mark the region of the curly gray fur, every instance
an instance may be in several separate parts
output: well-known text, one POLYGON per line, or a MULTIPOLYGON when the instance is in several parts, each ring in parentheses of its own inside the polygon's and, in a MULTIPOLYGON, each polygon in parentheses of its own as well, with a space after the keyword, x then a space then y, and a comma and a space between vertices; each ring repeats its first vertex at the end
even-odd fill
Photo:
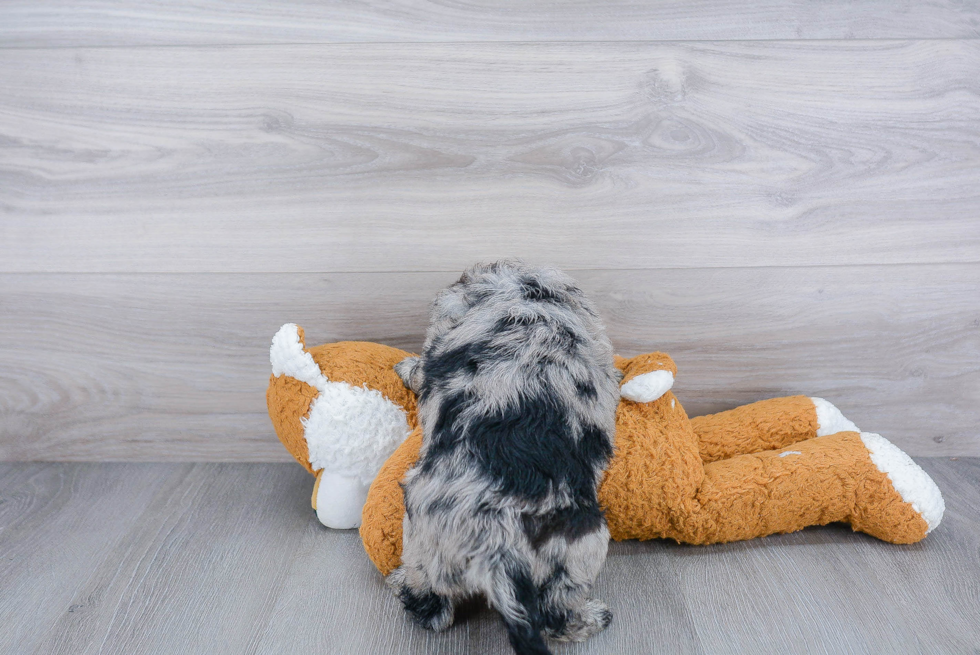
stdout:
POLYGON ((598 485, 612 452, 619 375, 613 364, 612 348, 596 311, 574 281, 559 271, 506 261, 472 267, 435 299, 422 357, 406 359, 395 367, 407 386, 417 392, 424 437, 419 460, 404 480, 405 507, 402 566, 390 575, 389 582, 414 619, 426 628, 440 630, 450 626, 456 601, 481 593, 501 615, 517 653, 548 653, 542 634, 559 639, 580 640, 606 627, 612 615, 603 603, 588 596, 605 558, 609 535, 597 498, 598 485))

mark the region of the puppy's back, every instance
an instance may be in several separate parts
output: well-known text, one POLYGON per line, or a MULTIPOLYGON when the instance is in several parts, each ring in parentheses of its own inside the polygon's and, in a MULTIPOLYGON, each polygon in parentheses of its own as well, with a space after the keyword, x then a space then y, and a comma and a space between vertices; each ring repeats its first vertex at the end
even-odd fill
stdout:
POLYGON ((578 639, 607 625, 610 614, 600 602, 585 599, 605 556, 609 536, 597 499, 597 485, 612 453, 618 381, 610 344, 594 309, 572 280, 558 271, 505 262, 472 268, 437 297, 418 373, 419 409, 425 438, 418 462, 405 478, 404 565, 397 578, 403 589, 432 589, 433 598, 454 599, 481 592, 501 614, 517 652, 547 652, 540 631, 578 639))
POLYGON ((573 491, 588 494, 610 455, 618 388, 611 347, 595 310, 571 278, 558 271, 507 262, 475 267, 437 297, 423 358, 420 402, 426 445, 421 463, 434 468, 463 442, 467 453, 501 489, 502 493, 540 502, 549 491, 566 485, 573 491))

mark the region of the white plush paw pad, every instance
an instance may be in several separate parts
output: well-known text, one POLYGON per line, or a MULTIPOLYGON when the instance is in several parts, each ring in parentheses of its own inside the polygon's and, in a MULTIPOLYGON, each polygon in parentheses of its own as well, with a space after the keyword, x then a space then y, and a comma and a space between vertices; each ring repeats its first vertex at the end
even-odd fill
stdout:
POLYGON ((927 534, 940 524, 945 508, 944 501, 938 487, 928 474, 911 459, 906 453, 878 434, 863 432, 859 434, 870 455, 872 461, 879 470, 885 473, 895 489, 905 502, 909 503, 922 517, 928 525, 927 534))
POLYGON ((673 374, 666 370, 658 370, 636 376, 621 386, 621 396, 630 400, 643 403, 655 401, 661 397, 672 388, 674 380, 673 374))
POLYGON ((860 432, 857 426, 845 417, 838 408, 831 403, 821 398, 815 397, 810 397, 816 408, 818 425, 817 436, 825 436, 846 431, 860 432))

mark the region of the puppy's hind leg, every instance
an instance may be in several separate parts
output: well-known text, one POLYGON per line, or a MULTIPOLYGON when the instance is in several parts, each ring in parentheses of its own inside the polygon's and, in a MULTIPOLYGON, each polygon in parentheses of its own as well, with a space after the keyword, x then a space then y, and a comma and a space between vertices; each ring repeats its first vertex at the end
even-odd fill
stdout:
MULTIPOLYGON (((582 641, 608 627, 612 619, 612 613, 602 601, 589 598, 589 594, 605 558, 608 542, 608 532, 605 527, 571 543, 565 542, 565 559, 555 564, 551 576, 542 584, 542 611, 547 637, 565 641, 582 641)), ((563 538, 554 539, 550 546, 561 552, 563 538)))
POLYGON ((546 627, 545 634, 550 638, 562 641, 571 641, 580 642, 608 627, 612 619, 612 614, 607 605, 598 599, 588 599, 573 608, 560 608, 553 606, 545 610, 546 620, 546 627))
POLYGON ((520 566, 500 564, 490 574, 489 587, 485 590, 489 604, 499 613, 508 633, 509 640, 513 649, 517 655, 551 655, 542 634, 543 622, 539 607, 539 593, 529 574, 521 570, 520 566))
POLYGON ((454 617, 454 605, 450 598, 436 594, 424 580, 424 575, 403 565, 391 573, 386 580, 414 622, 423 628, 437 632, 445 630, 452 625, 454 617))
POLYGON ((603 601, 587 598, 592 583, 581 584, 573 580, 564 566, 558 565, 542 589, 542 612, 546 635, 550 638, 562 641, 582 641, 608 627, 612 619, 612 613, 603 601))

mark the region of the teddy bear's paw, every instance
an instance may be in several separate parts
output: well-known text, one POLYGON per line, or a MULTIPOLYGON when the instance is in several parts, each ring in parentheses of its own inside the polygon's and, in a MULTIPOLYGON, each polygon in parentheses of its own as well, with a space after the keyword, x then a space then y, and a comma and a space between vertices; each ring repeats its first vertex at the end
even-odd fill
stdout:
POLYGON ((818 397, 812 397, 810 398, 814 405, 816 410, 818 426, 817 432, 817 436, 824 436, 838 433, 839 432, 860 432, 857 426, 845 417, 838 408, 828 401, 818 397))
POLYGON ((945 508, 944 501, 939 488, 929 475, 904 452, 886 439, 877 434, 865 432, 860 432, 860 438, 868 450, 872 462, 878 470, 884 473, 904 502, 910 505, 915 512, 924 520, 927 526, 926 535, 940 524, 945 508))
POLYGON ((621 386, 620 391, 622 397, 635 402, 648 403, 658 399, 671 389, 674 381, 673 374, 667 370, 658 370, 635 376, 626 383, 621 386))
POLYGON ((319 471, 317 477, 316 489, 314 497, 314 507, 318 519, 324 526, 334 529, 348 529, 360 527, 363 507, 365 503, 370 485, 365 483, 359 478, 326 471, 319 471))
POLYGON ((610 625, 612 618, 612 613, 606 604, 596 599, 589 599, 580 608, 569 612, 564 626, 557 630, 546 630, 546 636, 561 641, 583 641, 592 635, 602 631, 610 625))

